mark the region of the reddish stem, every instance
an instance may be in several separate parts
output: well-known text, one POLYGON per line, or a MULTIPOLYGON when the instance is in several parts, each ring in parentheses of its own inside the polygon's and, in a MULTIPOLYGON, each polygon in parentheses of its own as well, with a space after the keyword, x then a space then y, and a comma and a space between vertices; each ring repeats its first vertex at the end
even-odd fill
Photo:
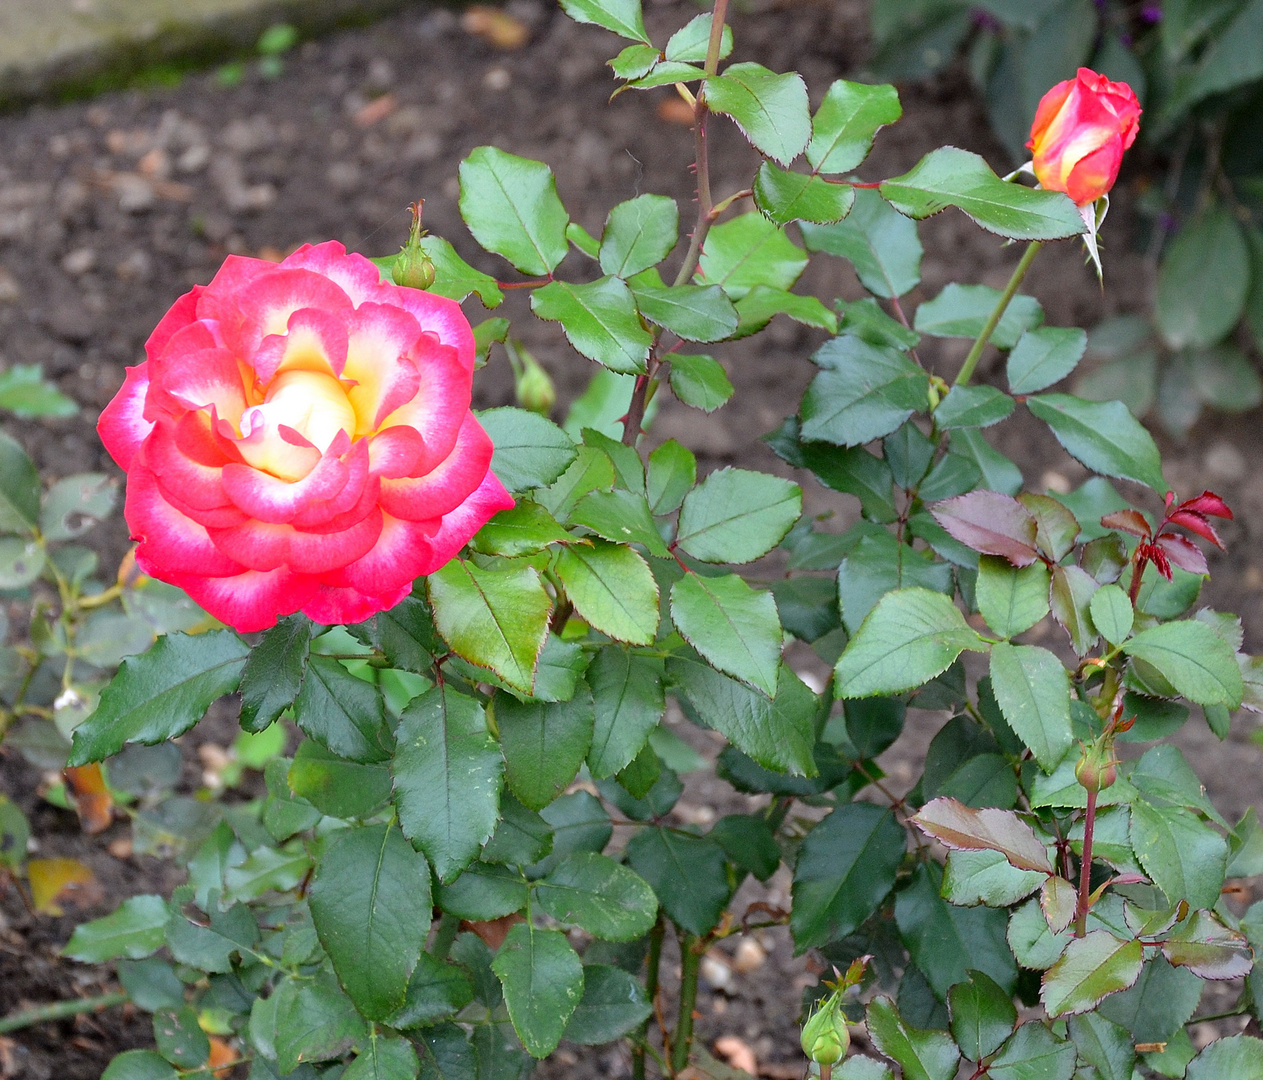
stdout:
POLYGON ((1083 938, 1086 934, 1086 925, 1090 904, 1090 876, 1094 828, 1098 793, 1090 788, 1087 792, 1087 803, 1084 824, 1084 837, 1081 861, 1075 933, 1076 938, 1083 938))

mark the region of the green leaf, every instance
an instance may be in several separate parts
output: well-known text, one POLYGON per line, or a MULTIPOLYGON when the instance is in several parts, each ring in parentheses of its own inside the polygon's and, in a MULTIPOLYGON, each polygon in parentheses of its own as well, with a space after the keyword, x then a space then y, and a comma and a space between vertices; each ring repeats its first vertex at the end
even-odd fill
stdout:
POLYGON ((1248 1035, 1240 1034, 1219 1039, 1206 1046, 1189 1065, 1185 1075, 1188 1080, 1227 1080, 1228 1076, 1235 1080, 1261 1080, 1263 1076, 1263 1040, 1248 1035))
POLYGON ((1059 1038, 1041 1021, 1033 1021, 1022 1025, 1008 1040, 991 1062, 986 1075, 997 1080, 1071 1080, 1076 1066, 1076 1049, 1074 1044, 1059 1038))
MULTIPOLYGON (((710 14, 699 14, 671 36, 664 51, 665 58, 670 61, 702 63, 706 59, 712 27, 712 18, 710 14)), ((721 32, 719 59, 726 59, 733 47, 733 38, 731 26, 723 25, 721 32)))
POLYGON ((965 650, 986 651, 987 645, 969 625, 948 596, 923 588, 913 588, 887 593, 868 615, 838 661, 835 670, 835 687, 838 698, 854 698, 899 693, 919 686, 945 670, 965 650))
POLYGON ((943 147, 928 154, 908 173, 881 183, 880 193, 900 212, 917 219, 933 215, 949 206, 958 207, 985 229, 1013 239, 1050 240, 1081 234, 1085 227, 1074 204, 1059 192, 1039 191, 1002 181, 978 155, 953 147, 943 147))
POLYGON ((286 892, 298 886, 311 868, 311 858, 304 850, 282 851, 264 846, 256 849, 243 863, 226 868, 224 875, 225 891, 224 900, 246 902, 256 899, 269 891, 286 892))
POLYGON ((862 284, 875 295, 890 298, 903 295, 919 283, 921 259, 923 252, 915 222, 897 212, 873 190, 857 190, 851 212, 843 221, 825 226, 803 223, 801 231, 808 250, 824 252, 851 261, 862 284))
POLYGON ((883 126, 896 122, 902 114, 897 91, 893 86, 867 84, 837 80, 831 84, 812 121, 812 137, 806 151, 807 160, 815 172, 832 174, 848 172, 857 166, 867 157, 875 135, 883 126))
POLYGON ((547 637, 551 601, 541 585, 536 569, 484 570, 457 558, 427 578, 427 587, 437 629, 455 652, 469 662, 492 670, 508 685, 529 694, 533 690, 536 663, 547 637))
POLYGON ((1040 999, 1051 1018, 1081 1013, 1093 1009, 1105 996, 1126 989, 1135 983, 1140 973, 1143 961, 1143 948, 1139 940, 1123 940, 1106 930, 1092 930, 1085 937, 1071 939, 1060 959, 1044 974, 1040 999))
POLYGON ((869 1003, 866 1013, 866 1027, 876 1049, 901 1067, 905 1080, 952 1080, 956 1073, 960 1055, 954 1042, 946 1032, 916 1029, 904 1021, 889 998, 880 995, 869 1003))
POLYGON ((658 724, 664 714, 663 663, 659 658, 640 655, 618 646, 607 646, 598 651, 586 673, 595 702, 595 722, 592 743, 587 758, 589 769, 595 779, 605 779, 625 768, 639 753, 650 733, 658 724))
POLYGON ((288 783, 293 793, 308 801, 323 813, 338 818, 366 818, 385 804, 390 796, 390 774, 384 764, 365 764, 348 760, 331 753, 312 738, 300 744, 289 770, 288 783))
POLYGON ((270 726, 293 703, 301 688, 307 665, 313 624, 305 615, 297 614, 280 619, 250 652, 242 671, 240 683, 241 702, 240 723, 247 732, 259 732, 270 726))
POLYGON ((628 83, 626 88, 648 89, 664 85, 701 80, 705 77, 704 69, 696 65, 682 62, 664 60, 657 63, 647 74, 628 83))
POLYGON ((527 1051, 536 1058, 544 1058, 555 1049, 572 1014, 581 1000, 584 986, 583 966, 563 933, 553 930, 541 930, 526 921, 512 927, 497 953, 492 966, 503 987, 505 1000, 514 1028, 527 1051))
POLYGON ((627 845, 626 852, 630 867, 652 887, 665 914, 686 931, 699 936, 707 934, 719 921, 730 895, 723 848, 712 839, 692 836, 678 831, 654 826, 642 829, 627 845))
POLYGON ((367 1044, 361 1044, 354 1059, 342 1074, 342 1080, 416 1080, 421 1069, 416 1051, 410 1041, 404 1038, 372 1033, 367 1044))
POLYGON ((772 828, 766 819, 757 815, 730 814, 720 819, 712 827, 709 835, 722 845, 730 860, 739 868, 754 874, 760 881, 766 881, 775 873, 781 862, 780 850, 772 828))
POLYGON ((949 430, 954 428, 987 427, 999 422, 1011 414, 1015 406, 1012 398, 992 386, 954 386, 933 414, 940 430, 949 430))
POLYGON ((1058 959, 1070 937, 1069 931, 1053 935, 1041 908, 1039 898, 1033 898, 1011 913, 1007 935, 1007 940, 1018 962, 1022 967, 1038 970, 1048 969, 1058 959))
POLYGON ((743 469, 724 468, 715 471, 685 496, 680 513, 676 543, 687 553, 705 562, 726 563, 746 563, 762 557, 777 545, 802 514, 802 493, 798 485, 779 477, 743 469))
POLYGON ((947 903, 942 897, 942 872, 935 863, 922 863, 914 872, 910 885, 895 895, 895 918, 900 935, 912 958, 940 1000, 945 1000, 950 987, 965 979, 970 969, 983 971, 1003 988, 1011 990, 1016 980, 1016 966, 1005 939, 1006 919, 1003 911, 982 907, 960 907, 947 903))
MULTIPOLYGON (((1049 878, 1043 873, 1013 868, 1000 852, 984 850, 956 850, 948 854, 943 875, 942 894, 951 904, 962 906, 984 904, 989 907, 1008 907, 1022 900, 1038 889, 1049 878)), ((999 757, 995 755, 979 755, 957 771, 957 776, 985 757, 999 757)))
POLYGON ((165 926, 171 914, 164 900, 158 895, 139 895, 126 899, 112 914, 77 925, 61 954, 81 962, 98 964, 121 957, 140 959, 153 953, 163 945, 165 926))
MULTIPOLYGON (((987 286, 950 283, 935 298, 919 305, 914 320, 914 326, 919 332, 940 337, 977 338, 1000 301, 1001 291, 987 286)), ((1019 294, 1013 297, 991 336, 991 342, 1001 349, 1012 348, 1025 333, 1042 322, 1043 312, 1039 302, 1032 297, 1019 294)))
POLYGON ((902 862, 906 844, 904 832, 890 811, 865 802, 842 803, 809 832, 798 851, 792 892, 791 927, 797 953, 844 938, 855 931, 878 908, 894 886, 896 874, 902 862))
POLYGON ((1089 1012, 1072 1018, 1069 1022, 1069 1033, 1083 1059, 1096 1068, 1102 1080, 1132 1080, 1136 1057, 1131 1035, 1126 1029, 1095 1012, 1089 1012))
POLYGON ((39 520, 41 486, 35 466, 19 443, 6 434, 0 433, 0 532, 30 533, 39 520))
POLYGON ((826 180, 816 175, 784 170, 766 161, 761 166, 756 176, 753 189, 756 205, 769 219, 781 225, 797 220, 827 224, 839 221, 847 215, 853 205, 855 190, 850 185, 826 180))
POLYGON ((601 26, 625 38, 650 44, 644 26, 640 0, 562 0, 562 7, 566 14, 577 23, 589 23, 601 26))
POLYGON ((964 1057, 977 1063, 996 1051, 1012 1032, 1017 1019, 1017 1013, 1010 996, 988 976, 978 971, 969 971, 967 980, 953 986, 948 992, 948 1004, 951 1017, 951 1031, 964 1057))
POLYGON ((744 337, 757 332, 767 325, 774 316, 782 314, 802 324, 836 333, 838 328, 838 316, 815 297, 800 295, 766 285, 755 285, 735 304, 740 323, 735 337, 744 337))
POLYGON ((535 886, 535 894, 544 910, 563 924, 577 925, 595 937, 609 941, 631 941, 648 932, 656 921, 658 904, 652 889, 637 874, 606 856, 592 852, 579 852, 571 855, 535 886))
POLYGON ((573 440, 549 420, 532 412, 510 407, 503 407, 482 412, 478 418, 495 446, 491 467, 495 474, 510 491, 517 492, 553 484, 576 459, 577 453, 573 440))
POLYGON ((736 331, 738 323, 737 311, 720 286, 680 285, 675 287, 632 284, 632 292, 641 315, 649 321, 671 331, 686 341, 709 342, 726 339, 736 331))
POLYGON ((1131 633, 1134 617, 1134 611, 1126 593, 1116 585, 1110 584, 1103 586, 1094 593, 1089 604, 1089 611, 1094 625, 1108 643, 1115 646, 1121 645, 1131 633))
POLYGON ((670 381, 672 390, 681 402, 707 412, 712 412, 724 404, 733 394, 733 387, 722 366, 710 356, 671 354, 670 381))
POLYGON ((728 737, 730 742, 765 768, 814 777, 817 771, 813 755, 818 699, 786 665, 779 666, 775 700, 700 663, 674 657, 669 660, 668 674, 685 692, 699 720, 728 737))
POLYGON ((570 541, 571 537, 541 505, 521 498, 515 507, 498 513, 471 539, 471 547, 482 553, 511 557, 532 554, 543 550, 553 543, 570 541))
POLYGON ((1038 327, 1024 332, 1011 351, 1006 363, 1006 375, 1011 394, 1029 394, 1042 390, 1068 376, 1076 367, 1087 347, 1087 334, 1080 328, 1038 327))
POLYGON ((570 250, 566 230, 569 218, 557 194, 553 173, 546 164, 510 154, 493 147, 484 146, 474 149, 460 165, 460 212, 474 237, 484 249, 501 255, 524 274, 550 275, 570 250))
POLYGON ((275 1042, 276 1060, 282 1075, 292 1072, 302 1063, 342 1057, 364 1033, 365 1025, 352 1002, 340 989, 332 974, 322 970, 312 980, 283 979, 275 992, 275 1042))
POLYGON ((78 411, 78 406, 74 400, 61 393, 54 384, 44 379, 42 365, 14 364, 0 375, 0 409, 6 409, 22 419, 31 419, 45 416, 60 417, 74 416, 78 411))
POLYGON ((632 80, 637 79, 649 73, 661 57, 659 51, 650 45, 635 44, 626 47, 615 57, 607 62, 616 77, 623 80, 632 80))
POLYGON ((1030 749, 1045 772, 1051 772, 1063 759, 1073 740, 1070 717, 1070 684, 1066 669, 1054 654, 1040 647, 999 642, 991 648, 990 671, 993 691, 1008 724, 1030 749))
POLYGON ((1092 470, 1107 476, 1129 479, 1149 486, 1158 493, 1166 493, 1166 484, 1162 474, 1160 456, 1152 437, 1121 402, 1091 402, 1067 394, 1047 394, 1028 398, 1026 403, 1033 415, 1047 423, 1057 439, 1070 455, 1092 470))
POLYGON ((382 696, 378 687, 351 674, 343 664, 329 657, 312 655, 309 659, 303 685, 294 706, 295 721, 304 732, 338 756, 361 762, 379 762, 388 760, 392 749, 382 696))
POLYGON ((556 799, 574 778, 591 745, 595 716, 591 692, 583 685, 571 700, 557 703, 524 702, 500 694, 495 700, 495 715, 506 765, 506 774, 511 790, 526 808, 540 810, 556 799))
POLYGON ((652 513, 656 515, 666 515, 677 509, 696 482, 696 459, 692 451, 673 439, 669 439, 650 453, 647 477, 647 495, 652 513))
POLYGON ((806 267, 808 257, 786 237, 784 230, 754 210, 714 226, 708 234, 695 279, 699 284, 719 284, 733 301, 741 300, 756 284, 785 290, 790 289, 806 267))
POLYGON ((522 909, 528 902, 528 886, 520 872, 502 865, 474 861, 450 884, 438 884, 435 900, 444 911, 461 918, 476 921, 490 921, 505 917, 522 909))
POLYGON ((1160 265, 1154 307, 1156 325, 1167 345, 1174 349, 1211 346, 1222 340, 1241 318, 1250 284, 1250 254, 1241 228, 1228 208, 1216 207, 1184 225, 1169 246, 1160 265))
POLYGON ((180 735, 195 724, 217 698, 236 690, 249 649, 233 631, 224 629, 196 635, 174 634, 159 638, 146 653, 124 659, 116 676, 102 692, 98 708, 74 733, 69 765, 82 765, 115 754, 127 743, 153 744, 180 735))
POLYGON ((659 626, 659 603, 658 586, 648 566, 638 553, 625 545, 594 541, 591 546, 575 545, 562 549, 557 558, 556 571, 566 590, 566 594, 580 616, 598 630, 615 639, 645 646, 653 642, 659 626))
POLYGON ((1154 626, 1141 632, 1124 644, 1123 652, 1156 667, 1179 693, 1195 703, 1203 706, 1221 704, 1233 709, 1239 708, 1244 692, 1244 683, 1232 648, 1204 622, 1191 619, 1154 626))
POLYGON ((1193 813, 1183 807, 1155 806, 1139 800, 1132 804, 1131 823, 1131 840, 1136 856, 1153 881, 1167 896, 1171 904, 1186 899, 1193 908, 1211 908, 1217 901, 1225 874, 1228 851, 1227 842, 1193 813))
POLYGON ((103 474, 87 473, 67 477, 55 482, 44 497, 40 515, 40 528, 46 540, 66 540, 79 537, 110 515, 117 500, 117 483, 103 474))
POLYGON ((488 732, 483 708, 477 700, 459 693, 444 685, 438 685, 411 701, 401 716, 396 734, 397 745, 391 768, 397 809, 403 834, 425 853, 441 882, 449 882, 469 864, 494 832, 497 823, 503 764, 497 743, 488 732))
POLYGON ((707 79, 704 88, 707 104, 712 111, 730 116, 754 147, 785 167, 807 147, 812 132, 806 85, 797 73, 777 74, 758 64, 745 62, 731 65, 723 73, 707 79))
POLYGON ((167 1061, 184 1068, 195 1068, 206 1063, 210 1053, 209 1040, 198 1024, 198 1016, 189 1005, 182 1005, 178 1007, 160 1009, 153 1015, 153 1031, 158 1050, 167 1061))
POLYGON ((653 338, 639 320, 633 295, 625 282, 615 277, 606 277, 582 285, 557 280, 533 291, 531 298, 532 311, 541 319, 560 322, 567 338, 576 351, 616 372, 643 375, 653 338))
POLYGON ((417 963, 431 920, 430 870, 424 856, 414 850, 397 830, 388 825, 369 825, 342 830, 332 835, 307 890, 313 924, 344 989, 366 1019, 386 1021, 404 1002, 408 982, 417 963))
POLYGON ((101 1080, 178 1080, 180 1074, 164 1059, 154 1051, 146 1050, 129 1050, 115 1056, 102 1074, 101 1080))
POLYGON ((612 1041, 630 1032, 652 1014, 653 1008, 640 981, 633 975, 617 967, 588 963, 584 968, 584 984, 583 995, 565 1028, 564 1039, 584 1045, 597 1045, 612 1041))
POLYGON ((434 281, 426 291, 461 302, 472 293, 476 293, 486 309, 494 309, 504 300, 503 292, 493 277, 475 269, 463 260, 448 241, 438 236, 428 235, 420 239, 421 248, 433 264, 435 275, 434 281))
POLYGON ((774 599, 770 593, 753 590, 739 575, 731 574, 716 579, 688 573, 674 584, 671 591, 671 617, 679 632, 715 667, 754 686, 772 698, 776 696, 782 633, 774 599))
POLYGON ((620 489, 610 492, 596 492, 588 494, 576 506, 570 516, 570 523, 584 526, 605 539, 621 544, 640 543, 653 555, 662 558, 669 558, 669 552, 656 526, 645 495, 635 492, 620 489))
POLYGON ((599 260, 604 273, 625 279, 657 264, 668 255, 677 242, 679 222, 678 209, 674 200, 663 195, 645 194, 616 205, 609 213, 601 240, 599 260))
POLYGON ((844 446, 857 446, 889 434, 899 428, 915 411, 927 408, 929 379, 924 370, 902 352, 869 344, 855 337, 843 336, 826 343, 813 359, 824 368, 813 380, 801 402, 802 437, 807 440, 821 440, 844 446))
POLYGON ((441 961, 428 953, 422 951, 408 985, 403 1006, 389 1020, 389 1026, 400 1029, 409 1029, 431 1024, 450 1017, 472 1001, 474 994, 471 979, 462 969, 454 964, 441 961))
POLYGON ((997 556, 984 556, 979 559, 979 569, 975 592, 976 603, 988 626, 998 635, 1007 639, 1017 635, 1034 626, 1049 612, 1050 573, 1042 561, 1020 568, 1012 566, 1007 560, 997 556))

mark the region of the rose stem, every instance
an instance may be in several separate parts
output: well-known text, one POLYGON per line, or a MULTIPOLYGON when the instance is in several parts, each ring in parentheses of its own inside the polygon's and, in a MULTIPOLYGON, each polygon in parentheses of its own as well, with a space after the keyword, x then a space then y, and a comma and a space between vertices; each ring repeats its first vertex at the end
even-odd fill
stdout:
POLYGON ((693 1014, 696 1003, 701 957, 700 941, 696 935, 684 932, 679 936, 681 957, 681 980, 678 1018, 673 1040, 671 1060, 672 1074, 679 1074, 688 1066, 693 1030, 693 1014))
POLYGON ((1084 837, 1081 859, 1075 934, 1076 938, 1083 938, 1086 934, 1086 926, 1089 909, 1090 883, 1093 837, 1096 812, 1097 792, 1090 789, 1087 792, 1087 802, 1084 823, 1084 837))
POLYGON ((118 992, 91 997, 69 1000, 34 1007, 14 1013, 0 1019, 0 1033, 5 1033, 44 1022, 63 1019, 89 1012, 93 1012, 126 1003, 129 999, 127 993, 118 992))
POLYGON ((983 351, 1021 283, 1035 256, 1043 245, 1043 241, 1033 241, 1028 246, 1012 274, 994 309, 970 350, 953 384, 965 386, 971 378, 983 351))
MULTIPOLYGON (((646 993, 649 1000, 653 1001, 657 994, 661 954, 665 933, 665 922, 660 918, 650 933, 646 980, 646 993)), ((649 1018, 646 1018, 640 1028, 638 1045, 633 1046, 633 1080, 645 1080, 645 1044, 648 1038, 649 1018)))

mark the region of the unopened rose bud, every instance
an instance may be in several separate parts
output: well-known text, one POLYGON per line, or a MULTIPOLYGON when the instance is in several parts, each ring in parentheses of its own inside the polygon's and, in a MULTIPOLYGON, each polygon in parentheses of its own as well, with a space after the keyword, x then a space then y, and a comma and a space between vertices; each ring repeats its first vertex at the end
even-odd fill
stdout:
POLYGON ((1113 755, 1112 742, 1101 741, 1085 747, 1082 755, 1075 768, 1075 775, 1078 782, 1085 790, 1098 793, 1112 786, 1117 778, 1117 762, 1113 755))
POLYGON ((421 227, 421 219, 423 200, 419 200, 410 206, 413 216, 413 220, 408 241, 396 257, 391 266, 391 276, 396 285, 424 290, 429 289, 435 279, 435 269, 433 263, 422 247, 420 241, 425 232, 421 227))
POLYGON ((804 1052, 810 1060, 822 1065, 832 1065, 845 1058, 850 1042, 850 1033, 841 1005, 841 992, 834 992, 821 1003, 803 1026, 800 1042, 804 1052))
POLYGON ((550 414, 556 400, 556 390, 549 375, 519 342, 508 340, 505 346, 514 371, 516 400, 522 408, 544 415, 550 414))

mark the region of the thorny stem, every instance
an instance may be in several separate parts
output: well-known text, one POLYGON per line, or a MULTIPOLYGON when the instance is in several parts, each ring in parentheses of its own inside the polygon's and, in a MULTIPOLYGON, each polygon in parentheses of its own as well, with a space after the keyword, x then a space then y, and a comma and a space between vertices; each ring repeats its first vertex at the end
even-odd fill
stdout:
POLYGON ((691 1047, 693 1028, 693 1015, 696 1003, 701 957, 700 942, 698 936, 682 931, 679 938, 681 957, 681 979, 678 1017, 673 1042, 671 1057, 671 1067, 673 1075, 677 1075, 687 1067, 691 1047))
POLYGON ((1029 245, 1014 270, 996 306, 970 350, 955 380, 953 385, 966 385, 972 376, 982 353, 1021 283, 1035 256, 1043 245, 1043 241, 1033 241, 1029 245))
MULTIPOLYGON (((665 923, 660 916, 650 933, 646 977, 646 994, 650 1001, 655 1000, 658 990, 659 972, 662 948, 665 935, 665 923)), ((645 1080, 645 1060, 650 1020, 647 1017, 641 1026, 638 1039, 632 1051, 633 1059, 633 1080, 645 1080)))
POLYGON ((89 1012, 94 1012, 125 1003, 129 1000, 128 994, 121 992, 116 992, 97 996, 63 1001, 34 1007, 14 1013, 0 1019, 0 1033, 5 1033, 48 1021, 64 1019, 89 1012))
POLYGON ((1093 837, 1098 793, 1090 788, 1087 792, 1087 803, 1084 824, 1084 836, 1080 867, 1080 876, 1075 931, 1076 938, 1083 938, 1086 934, 1087 915, 1089 911, 1090 883, 1093 837))

